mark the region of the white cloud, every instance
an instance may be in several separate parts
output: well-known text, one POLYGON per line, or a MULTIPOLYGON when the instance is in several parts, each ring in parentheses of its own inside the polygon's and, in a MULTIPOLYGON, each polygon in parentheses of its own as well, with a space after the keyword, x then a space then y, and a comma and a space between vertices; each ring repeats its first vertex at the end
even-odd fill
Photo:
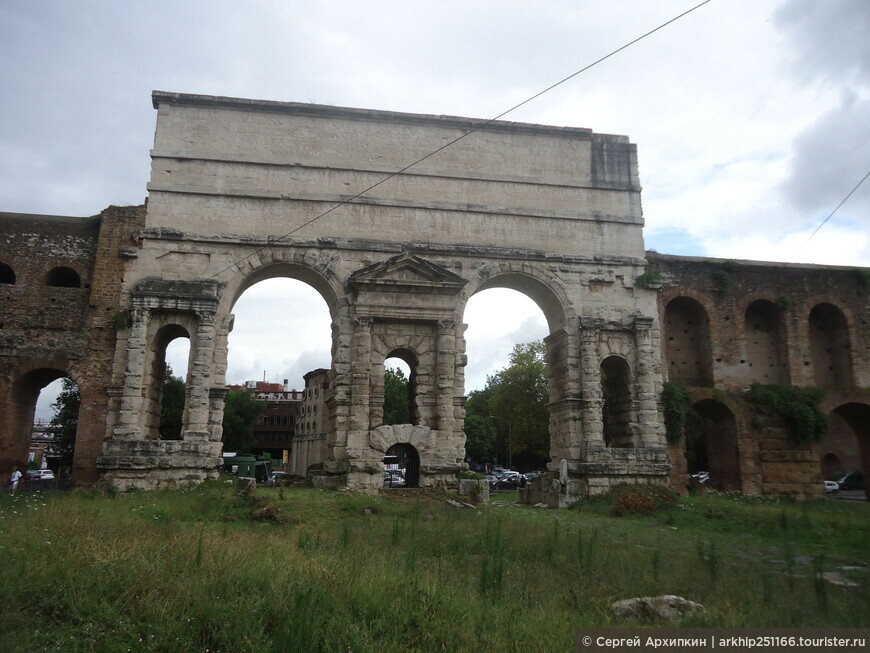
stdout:
POLYGON ((532 300, 521 293, 508 289, 495 288, 478 293, 469 299, 463 319, 468 326, 465 333, 468 362, 465 371, 465 393, 484 387, 487 376, 508 365, 510 354, 515 344, 542 339, 549 333, 544 314, 532 300), (492 319, 494 315, 498 316, 497 320, 492 319))

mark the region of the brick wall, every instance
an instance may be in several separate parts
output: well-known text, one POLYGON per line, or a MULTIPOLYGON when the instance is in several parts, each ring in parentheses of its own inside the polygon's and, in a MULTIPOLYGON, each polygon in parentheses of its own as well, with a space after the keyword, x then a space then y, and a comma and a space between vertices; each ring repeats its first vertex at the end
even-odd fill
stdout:
MULTIPOLYGON (((663 361, 668 379, 688 386, 696 406, 703 402, 718 401, 730 415, 736 430, 738 472, 734 489, 752 493, 787 493, 807 496, 821 493, 821 459, 832 451, 863 451, 865 461, 870 451, 870 430, 853 420, 850 434, 842 435, 842 421, 834 411, 870 406, 870 269, 677 257, 648 252, 649 271, 656 272, 654 284, 660 286, 659 307, 663 338, 663 361), (820 387, 826 392, 822 407, 839 429, 822 443, 794 444, 781 417, 743 401, 743 393, 752 383, 820 387)), ((673 463, 672 484, 683 487, 687 471, 684 446, 670 446, 673 463)), ((859 465, 859 455, 850 455, 843 464, 859 465)))
POLYGON ((76 482, 89 483, 97 481, 96 458, 100 453, 106 430, 109 383, 116 336, 113 317, 121 308, 121 284, 126 264, 135 254, 134 232, 144 225, 144 206, 132 207, 109 207, 97 216, 86 218, 0 213, 0 261, 14 272, 14 284, 0 284, 0 423, 4 431, 0 439, 0 469, 25 465, 35 403, 41 389, 54 379, 68 375, 77 383, 82 399, 73 472, 76 482), (79 278, 79 287, 53 287, 48 285, 49 273, 57 267, 73 269, 79 278))

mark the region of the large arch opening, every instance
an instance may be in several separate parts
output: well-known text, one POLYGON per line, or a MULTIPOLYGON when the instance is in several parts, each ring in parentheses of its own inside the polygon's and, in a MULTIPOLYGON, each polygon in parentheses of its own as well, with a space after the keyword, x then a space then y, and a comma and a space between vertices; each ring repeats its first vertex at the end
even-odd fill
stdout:
POLYGON ((785 335, 782 309, 768 300, 757 300, 747 307, 744 321, 745 351, 750 383, 775 384, 787 384, 787 359, 785 335))
POLYGON ((52 469, 58 479, 70 475, 74 461, 75 447, 78 432, 78 415, 81 401, 78 386, 65 372, 55 368, 39 368, 23 374, 13 385, 6 401, 5 418, 2 436, 2 448, 8 461, 20 468, 52 469))
POLYGON ((841 310, 832 304, 823 303, 817 305, 811 310, 808 321, 812 364, 815 384, 820 387, 827 388, 853 386, 853 380, 849 333, 846 319, 841 310))
POLYGON ((666 338, 665 347, 668 369, 668 377, 670 381, 693 387, 712 387, 713 383, 711 348, 709 333, 709 318, 705 309, 698 301, 688 297, 677 297, 669 301, 665 309, 666 338))
POLYGON ((468 362, 465 369, 466 411, 465 421, 466 445, 466 461, 476 470, 494 466, 513 467, 524 472, 543 468, 550 459, 550 420, 549 405, 553 397, 563 394, 563 379, 549 367, 545 339, 552 331, 553 325, 564 326, 565 319, 561 304, 552 291, 535 280, 515 275, 506 275, 490 280, 470 298, 466 305, 463 320, 467 327, 465 334, 468 362))
POLYGON ((619 448, 630 448, 636 446, 631 427, 632 419, 632 395, 630 387, 630 369, 626 360, 619 356, 611 356, 602 361, 600 368, 603 400, 602 412, 603 432, 605 443, 608 447, 619 448))
POLYGON ((852 476, 860 475, 862 482, 857 485, 862 485, 866 492, 866 479, 870 478, 870 405, 854 402, 850 402, 837 407, 829 416, 829 430, 827 436, 820 446, 822 472, 826 480, 839 480, 848 474, 852 476), (836 457, 838 467, 830 468, 831 457, 836 457))
POLYGON ((737 431, 735 415, 723 404, 711 398, 695 403, 688 416, 685 435, 687 467, 689 475, 704 471, 709 472, 709 485, 717 489, 737 491, 741 491, 741 478, 737 440, 737 431))
POLYGON ((330 423, 328 404, 328 390, 333 348, 330 306, 322 290, 329 287, 316 275, 298 266, 274 265, 259 270, 246 281, 232 308, 233 325, 227 339, 227 359, 225 380, 230 393, 240 393, 225 402, 223 442, 226 450, 272 456, 275 467, 303 476, 311 468, 321 467, 326 458, 326 438, 330 423), (249 398, 261 402, 262 412, 248 432, 243 432, 239 420, 233 419, 236 408, 244 406, 249 398))

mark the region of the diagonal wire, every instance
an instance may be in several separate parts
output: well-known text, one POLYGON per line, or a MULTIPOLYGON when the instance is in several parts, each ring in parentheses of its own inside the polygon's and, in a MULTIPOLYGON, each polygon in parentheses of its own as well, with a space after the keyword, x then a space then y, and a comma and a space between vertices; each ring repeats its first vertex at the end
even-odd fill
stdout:
POLYGON ((830 219, 846 202, 851 196, 870 176, 870 170, 864 176, 843 199, 837 206, 822 222, 813 232, 809 237, 798 249, 795 254, 799 253, 803 248, 819 231, 830 219))
MULTIPOLYGON (((713 0, 705 0, 607 54, 506 110, 494 117, 483 122, 431 152, 383 178, 352 196, 338 203, 274 240, 273 243, 281 241, 338 209, 352 202, 374 189, 392 179, 404 173, 411 168, 430 158, 474 133, 487 127, 496 121, 592 68, 707 4, 713 0)), ((258 254, 271 244, 259 248, 210 276, 208 280, 215 278, 244 261, 258 254)))

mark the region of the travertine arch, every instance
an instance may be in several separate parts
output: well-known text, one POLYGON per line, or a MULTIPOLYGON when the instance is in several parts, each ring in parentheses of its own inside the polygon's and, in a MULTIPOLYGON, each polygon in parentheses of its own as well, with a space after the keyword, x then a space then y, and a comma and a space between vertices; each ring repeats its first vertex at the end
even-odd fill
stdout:
POLYGON ((327 261, 315 260, 303 250, 294 248, 281 250, 270 249, 258 252, 256 257, 251 257, 238 264, 239 271, 230 277, 223 290, 219 308, 222 312, 230 313, 234 305, 245 291, 259 282, 274 278, 287 278, 297 280, 307 284, 316 290, 325 301, 331 316, 334 320, 338 308, 339 298, 343 293, 341 280, 331 271, 327 261))
POLYGON ((564 282, 555 277, 541 279, 542 274, 535 267, 528 265, 515 266, 508 263, 502 263, 498 265, 485 265, 477 270, 477 278, 470 281, 466 291, 466 299, 459 308, 461 317, 465 310, 469 298, 482 291, 495 288, 505 288, 517 291, 527 296, 541 309, 547 321, 550 334, 566 327, 568 323, 570 306, 564 282))

